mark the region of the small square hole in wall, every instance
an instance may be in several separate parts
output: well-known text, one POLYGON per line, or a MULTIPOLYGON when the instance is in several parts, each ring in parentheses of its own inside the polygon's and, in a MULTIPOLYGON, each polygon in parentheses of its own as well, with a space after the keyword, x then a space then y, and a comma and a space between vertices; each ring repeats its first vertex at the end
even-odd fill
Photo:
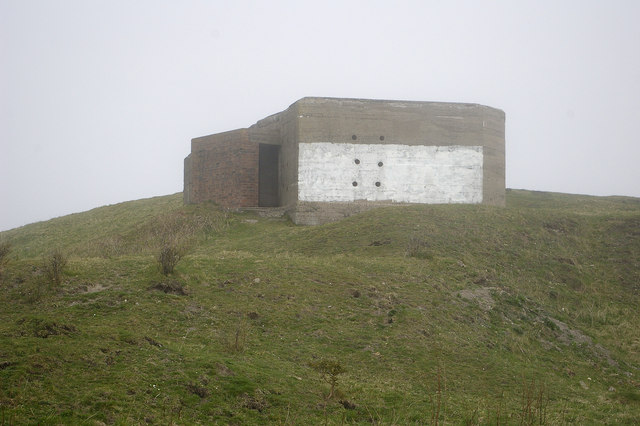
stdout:
POLYGON ((357 138, 358 137, 354 134, 353 136, 352 134, 352 140, 356 140, 357 138))
POLYGON ((382 136, 382 134, 379 138, 380 141, 384 141, 385 140, 385 136, 382 136))
POLYGON ((378 166, 381 167, 383 166, 383 162, 379 161, 381 162, 378 162, 378 166))
POLYGON ((352 186, 357 187, 358 185, 359 184, 355 181, 353 181, 352 184, 352 186))

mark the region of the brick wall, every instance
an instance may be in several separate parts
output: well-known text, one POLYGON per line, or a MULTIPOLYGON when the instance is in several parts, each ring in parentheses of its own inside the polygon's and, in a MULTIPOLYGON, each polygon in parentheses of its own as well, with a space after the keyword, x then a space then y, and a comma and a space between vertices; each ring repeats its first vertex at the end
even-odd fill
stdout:
POLYGON ((240 129, 229 132, 192 139, 192 152, 189 158, 188 176, 185 173, 185 201, 192 203, 211 201, 226 207, 251 207, 258 206, 258 174, 259 144, 250 142, 247 129, 240 129))

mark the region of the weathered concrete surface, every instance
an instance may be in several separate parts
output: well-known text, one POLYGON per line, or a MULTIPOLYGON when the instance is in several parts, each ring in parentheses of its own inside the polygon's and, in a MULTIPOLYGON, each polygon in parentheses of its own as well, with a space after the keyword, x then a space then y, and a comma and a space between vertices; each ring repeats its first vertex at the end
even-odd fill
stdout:
POLYGON ((392 144, 387 145, 323 143, 299 144, 298 197, 299 201, 339 202, 362 200, 413 203, 480 203, 482 199, 482 146, 415 146, 392 144))
MULTIPOLYGON (((268 117, 243 130, 248 138, 237 145, 245 147, 229 154, 235 163, 243 166, 260 162, 246 145, 268 144, 280 146, 277 168, 279 206, 285 208, 296 223, 315 224, 335 220, 373 207, 395 203, 477 203, 505 205, 505 113, 499 110, 476 104, 324 98, 302 98, 286 110, 268 117), (359 169, 354 167, 354 155, 362 156, 359 169), (323 162, 319 155, 327 155, 323 162), (385 165, 377 168, 380 161, 385 165)), ((199 138, 194 140, 191 156, 185 159, 185 202, 218 201, 215 191, 207 192, 201 178, 209 179, 207 168, 202 165, 195 169, 199 138)), ((226 185, 232 188, 226 195, 225 205, 235 198, 249 202, 259 184, 245 168, 243 174, 244 189, 233 187, 231 179, 226 185)), ((210 142, 219 139, 220 134, 207 137, 210 142)), ((224 176, 217 174, 215 181, 225 180, 224 176)))

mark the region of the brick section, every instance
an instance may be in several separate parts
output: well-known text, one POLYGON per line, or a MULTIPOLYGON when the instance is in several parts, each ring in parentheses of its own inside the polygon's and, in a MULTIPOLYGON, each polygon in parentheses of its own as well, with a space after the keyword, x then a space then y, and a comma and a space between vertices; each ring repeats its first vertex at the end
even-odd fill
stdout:
POLYGON ((192 152, 189 157, 188 176, 185 172, 185 201, 192 203, 197 203, 205 201, 212 201, 224 207, 253 207, 258 206, 258 176, 259 144, 250 141, 247 129, 240 129, 232 131, 198 138, 192 140, 192 152))

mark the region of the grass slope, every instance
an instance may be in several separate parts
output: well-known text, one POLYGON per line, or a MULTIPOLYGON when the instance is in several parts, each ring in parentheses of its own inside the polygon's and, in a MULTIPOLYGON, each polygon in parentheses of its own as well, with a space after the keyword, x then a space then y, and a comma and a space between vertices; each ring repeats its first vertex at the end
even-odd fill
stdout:
POLYGON ((0 233, 0 241, 12 247, 0 280, 0 423, 85 424, 318 424, 366 423, 383 424, 543 424, 586 423, 637 424, 640 418, 640 200, 620 197, 592 197, 510 190, 505 207, 449 205, 382 208, 319 227, 297 227, 287 221, 222 211, 211 205, 183 206, 180 194, 108 206, 0 233), (187 252, 171 276, 161 276, 155 260, 162 246, 172 243, 187 252), (59 286, 48 280, 43 264, 55 248, 70 259, 59 286), (335 377, 338 389, 330 399, 330 377, 317 371, 323 362, 346 370, 335 377))

